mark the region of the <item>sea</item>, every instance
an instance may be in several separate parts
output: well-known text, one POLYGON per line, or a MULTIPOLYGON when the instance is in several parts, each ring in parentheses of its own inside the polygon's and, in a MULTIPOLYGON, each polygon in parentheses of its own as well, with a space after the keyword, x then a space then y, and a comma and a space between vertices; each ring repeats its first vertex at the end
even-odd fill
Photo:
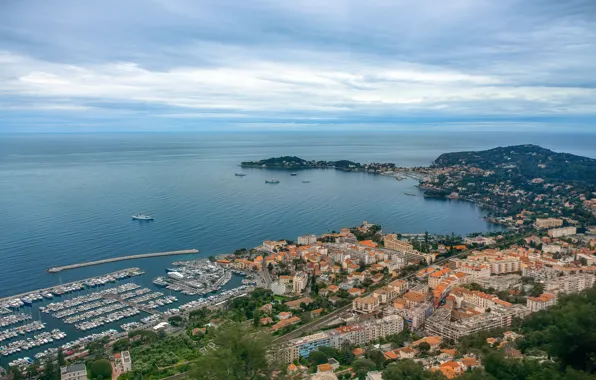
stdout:
MULTIPOLYGON (((201 258, 256 246, 268 239, 295 239, 302 234, 320 234, 367 222, 380 224, 385 232, 467 235, 474 232, 501 231, 502 227, 486 222, 484 211, 465 201, 424 199, 412 179, 398 181, 392 177, 363 173, 349 173, 326 169, 303 170, 292 176, 287 171, 239 168, 240 162, 287 155, 309 159, 332 160, 344 159, 360 162, 392 162, 400 166, 427 166, 442 153, 483 149, 516 144, 536 144, 550 149, 596 158, 596 134, 533 132, 408 131, 404 132, 253 132, 48 134, 0 134, 0 298, 131 267, 141 267, 147 274, 132 280, 143 286, 153 287, 152 281, 175 261, 201 258), (50 267, 136 254, 188 249, 200 249, 200 254, 124 261, 50 274, 46 271, 50 267), (143 212, 154 215, 155 221, 133 221, 130 215, 143 212), (266 184, 265 179, 278 179, 280 184, 266 184), (246 173, 244 177, 234 176, 239 171, 246 173)), ((66 340, 76 339, 78 332, 72 328, 66 340)), ((239 285, 240 279, 235 277, 228 287, 239 285)))

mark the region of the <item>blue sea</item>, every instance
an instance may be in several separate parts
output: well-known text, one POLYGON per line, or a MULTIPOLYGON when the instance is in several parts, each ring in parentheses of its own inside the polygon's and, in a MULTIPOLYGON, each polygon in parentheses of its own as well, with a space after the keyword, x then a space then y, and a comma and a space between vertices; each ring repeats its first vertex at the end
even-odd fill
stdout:
POLYGON ((413 180, 397 181, 393 178, 363 173, 348 173, 331 170, 305 170, 292 177, 289 172, 245 169, 246 177, 236 177, 240 162, 284 155, 295 155, 306 159, 347 160, 362 162, 393 162, 401 166, 426 166, 443 152, 484 149, 506 145, 533 143, 558 151, 596 157, 596 134, 464 132, 350 133, 313 132, 255 133, 196 133, 0 135, 0 297, 58 284, 133 266, 140 267, 148 273, 134 281, 152 287, 151 281, 174 261, 231 252, 241 247, 252 247, 267 239, 293 239, 302 234, 318 234, 360 224, 364 220, 381 224, 384 230, 407 233, 458 234, 497 230, 501 228, 483 221, 483 211, 468 202, 425 199, 421 196, 408 196, 403 193, 419 193, 413 180), (184 249, 199 248, 200 255, 168 257, 121 262, 52 274, 45 272, 49 267, 126 255, 184 249), (151 213, 156 219, 151 222, 132 221, 131 215, 140 212, 151 213), (264 184, 267 178, 279 179, 278 185, 264 184))

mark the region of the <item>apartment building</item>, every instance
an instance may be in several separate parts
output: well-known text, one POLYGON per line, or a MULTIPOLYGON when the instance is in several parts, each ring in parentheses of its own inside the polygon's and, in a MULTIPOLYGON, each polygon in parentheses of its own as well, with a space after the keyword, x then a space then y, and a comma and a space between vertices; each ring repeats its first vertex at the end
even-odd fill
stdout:
POLYGON ((404 252, 414 252, 414 248, 410 243, 403 241, 399 240, 396 234, 389 234, 384 236, 384 244, 385 248, 392 250, 404 252))
POLYGON ((563 222, 563 220, 562 219, 554 218, 537 218, 535 222, 535 227, 540 228, 551 228, 558 227, 562 226, 563 222))
POLYGON ((292 288, 293 288, 293 292, 297 294, 301 293, 306 287, 308 282, 308 277, 306 273, 304 272, 298 272, 294 275, 293 279, 292 288))
POLYGON ((547 308, 555 305, 557 300, 555 294, 551 293, 544 293, 538 297, 527 297, 527 302, 526 306, 531 312, 535 312, 541 310, 543 310, 547 308))
POLYGON ((360 313, 367 314, 372 313, 378 311, 380 306, 380 302, 379 298, 372 296, 368 297, 363 297, 357 298, 353 300, 353 311, 360 313))
POLYGON ((545 283, 545 291, 557 293, 562 293, 566 294, 573 293, 577 293, 585 289, 593 287, 596 282, 596 276, 589 274, 576 274, 578 275, 573 275, 558 277, 550 280, 545 283))
POLYGON ((552 238, 556 238, 574 235, 578 232, 576 227, 566 227, 562 228, 548 229, 548 236, 552 238))
POLYGON ((495 289, 497 291, 501 291, 513 289, 519 287, 521 284, 521 275, 510 274, 505 276, 494 276, 478 279, 477 283, 486 289, 491 288, 495 289))
POLYGON ((317 239, 316 235, 304 235, 299 237, 298 237, 297 241, 298 245, 308 245, 315 244, 317 240, 317 239))
POLYGON ((510 326, 514 317, 522 317, 528 315, 529 310, 522 305, 514 305, 510 308, 504 308, 498 307, 489 313, 484 313, 474 314, 469 317, 456 319, 452 318, 452 309, 445 307, 437 309, 435 313, 426 320, 424 329, 430 335, 438 335, 447 339, 459 340, 461 337, 481 331, 487 330, 498 327, 510 326))
POLYGON ((488 263, 490 266, 491 274, 496 275, 517 272, 521 271, 521 263, 520 259, 516 258, 505 258, 503 259, 497 259, 488 263))
POLYGON ((371 342, 380 338, 384 338, 390 335, 397 334, 404 329, 404 321, 402 317, 398 315, 389 315, 382 318, 369 321, 363 323, 365 330, 367 342, 371 342))
POLYGON ((84 363, 77 363, 75 364, 61 367, 61 380, 87 380, 87 372, 86 367, 84 363))

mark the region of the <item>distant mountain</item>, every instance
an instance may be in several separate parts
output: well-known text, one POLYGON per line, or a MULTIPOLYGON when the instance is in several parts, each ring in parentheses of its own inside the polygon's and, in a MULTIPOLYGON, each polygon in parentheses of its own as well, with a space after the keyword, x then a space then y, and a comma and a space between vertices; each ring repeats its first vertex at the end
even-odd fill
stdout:
POLYGON ((483 151, 478 151, 447 153, 441 155, 435 160, 433 167, 447 167, 456 165, 477 167, 486 170, 492 170, 509 173, 508 177, 522 177, 526 179, 541 178, 547 180, 580 182, 588 184, 596 184, 596 159, 565 153, 559 153, 534 145, 515 145, 517 146, 500 147, 483 151))

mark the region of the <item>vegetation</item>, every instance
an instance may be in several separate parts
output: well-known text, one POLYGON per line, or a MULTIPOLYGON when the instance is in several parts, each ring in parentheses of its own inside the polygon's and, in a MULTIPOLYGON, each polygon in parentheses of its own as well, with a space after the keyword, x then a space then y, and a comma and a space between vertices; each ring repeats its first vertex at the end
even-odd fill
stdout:
POLYGON ((413 379, 422 380, 445 379, 443 375, 439 372, 425 371, 421 364, 419 364, 409 359, 405 359, 394 363, 389 364, 382 374, 383 380, 392 380, 413 379))
POLYGON ((249 327, 236 323, 229 323, 213 331, 212 338, 213 348, 208 349, 206 353, 197 360, 191 371, 190 378, 200 380, 215 379, 222 380, 245 379, 270 379, 272 370, 267 361, 267 352, 270 345, 270 337, 267 333, 256 332, 249 327))
POLYGON ((180 366, 175 366, 198 359, 200 355, 197 344, 185 334, 177 334, 173 335, 168 335, 153 342, 149 345, 143 345, 131 348, 131 353, 133 361, 133 377, 137 376, 141 376, 145 379, 150 378, 159 378, 185 371, 188 367, 180 366))
POLYGON ((565 153, 559 153, 534 145, 516 145, 518 146, 500 147, 483 151, 449 153, 443 154, 436 159, 435 165, 441 167, 466 164, 486 170, 494 170, 501 165, 506 164, 502 174, 510 177, 522 177, 525 182, 533 178, 539 177, 547 180, 574 181, 596 184, 596 159, 588 158, 565 153))
POLYGON ((111 379, 112 373, 112 367, 110 361, 106 359, 100 359, 88 363, 88 369, 91 379, 95 379, 99 380, 106 379, 111 379))

